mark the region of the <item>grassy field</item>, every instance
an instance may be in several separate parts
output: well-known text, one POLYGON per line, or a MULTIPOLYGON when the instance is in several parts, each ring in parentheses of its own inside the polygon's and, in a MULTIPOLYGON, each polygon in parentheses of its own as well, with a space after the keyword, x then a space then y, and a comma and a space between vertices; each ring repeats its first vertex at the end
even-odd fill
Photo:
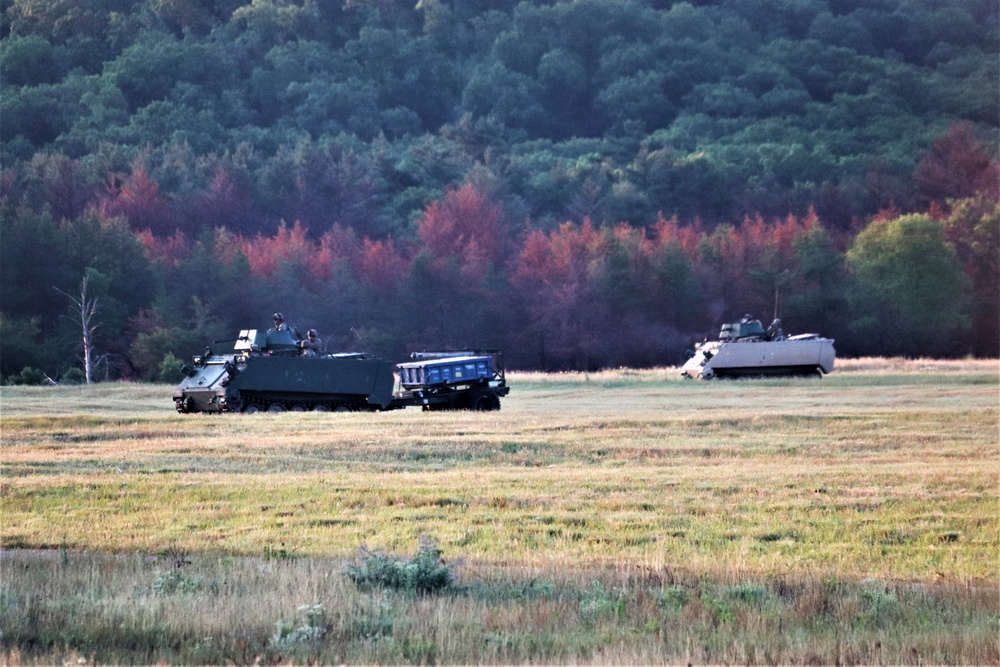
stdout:
POLYGON ((176 415, 166 386, 130 385, 54 388, 3 387, 0 627, 4 661, 13 665, 72 660, 106 662, 620 663, 1000 663, 1000 493, 1000 365, 995 361, 856 360, 838 363, 838 371, 822 380, 681 382, 673 369, 572 374, 507 374, 512 390, 500 413, 426 413, 413 409, 378 414, 176 415), (360 546, 413 555, 422 535, 434 538, 457 579, 434 596, 389 589, 362 590, 343 575, 360 546))

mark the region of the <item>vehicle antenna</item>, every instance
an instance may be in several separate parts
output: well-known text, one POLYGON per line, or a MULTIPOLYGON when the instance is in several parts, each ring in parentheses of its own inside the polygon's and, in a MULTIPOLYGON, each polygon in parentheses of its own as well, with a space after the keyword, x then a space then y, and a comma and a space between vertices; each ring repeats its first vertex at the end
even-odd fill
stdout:
POLYGON ((356 336, 363 347, 365 352, 371 354, 371 350, 370 350, 360 334, 353 326, 349 328, 356 336))

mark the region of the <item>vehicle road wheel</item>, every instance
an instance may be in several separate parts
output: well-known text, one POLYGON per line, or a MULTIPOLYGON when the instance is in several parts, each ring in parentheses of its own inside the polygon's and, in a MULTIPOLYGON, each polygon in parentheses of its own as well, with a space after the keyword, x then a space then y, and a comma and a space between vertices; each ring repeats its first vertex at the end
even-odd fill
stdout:
POLYGON ((325 404, 318 404, 312 407, 312 411, 317 412, 330 412, 330 407, 325 404))
POLYGON ((258 405, 252 404, 246 406, 243 410, 243 414, 255 414, 261 412, 261 408, 258 405))
POLYGON ((268 406, 267 411, 271 413, 276 413, 285 412, 286 410, 285 405, 278 403, 273 403, 268 406))
POLYGON ((478 389, 471 394, 470 401, 470 409, 474 411, 494 411, 500 409, 500 402, 498 396, 491 389, 478 389))
POLYGON ((345 412, 351 412, 353 411, 350 405, 346 404, 338 404, 334 410, 336 412, 344 413, 345 412))
POLYGON ((304 406, 300 405, 295 405, 290 408, 290 411, 295 412, 306 412, 307 410, 308 409, 304 406))

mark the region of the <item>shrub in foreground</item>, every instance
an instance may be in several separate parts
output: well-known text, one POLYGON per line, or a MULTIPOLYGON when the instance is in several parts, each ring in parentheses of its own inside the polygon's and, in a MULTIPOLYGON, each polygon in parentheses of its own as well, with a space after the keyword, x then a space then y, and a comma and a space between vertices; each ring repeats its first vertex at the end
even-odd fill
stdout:
POLYGON ((426 537, 422 537, 417 552, 410 558, 391 555, 379 550, 373 551, 364 546, 360 547, 357 553, 355 562, 348 564, 346 572, 349 579, 362 589, 379 588, 408 591, 423 594, 445 591, 453 586, 455 579, 454 571, 455 563, 445 563, 442 557, 442 553, 436 542, 426 537))

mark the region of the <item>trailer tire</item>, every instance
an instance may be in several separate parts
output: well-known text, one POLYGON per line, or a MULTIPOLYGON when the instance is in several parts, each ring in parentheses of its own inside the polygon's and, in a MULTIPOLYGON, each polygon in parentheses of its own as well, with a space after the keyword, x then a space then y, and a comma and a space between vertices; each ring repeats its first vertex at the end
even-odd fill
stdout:
POLYGON ((255 404, 249 404, 241 411, 245 414, 256 414, 261 412, 261 408, 255 404))
POLYGON ((469 406, 470 410, 477 411, 495 411, 500 409, 500 401, 495 392, 490 389, 479 389, 474 391, 470 397, 469 406))
POLYGON ((277 403, 272 403, 267 407, 267 412, 272 413, 279 413, 287 411, 284 405, 276 402, 277 403))

